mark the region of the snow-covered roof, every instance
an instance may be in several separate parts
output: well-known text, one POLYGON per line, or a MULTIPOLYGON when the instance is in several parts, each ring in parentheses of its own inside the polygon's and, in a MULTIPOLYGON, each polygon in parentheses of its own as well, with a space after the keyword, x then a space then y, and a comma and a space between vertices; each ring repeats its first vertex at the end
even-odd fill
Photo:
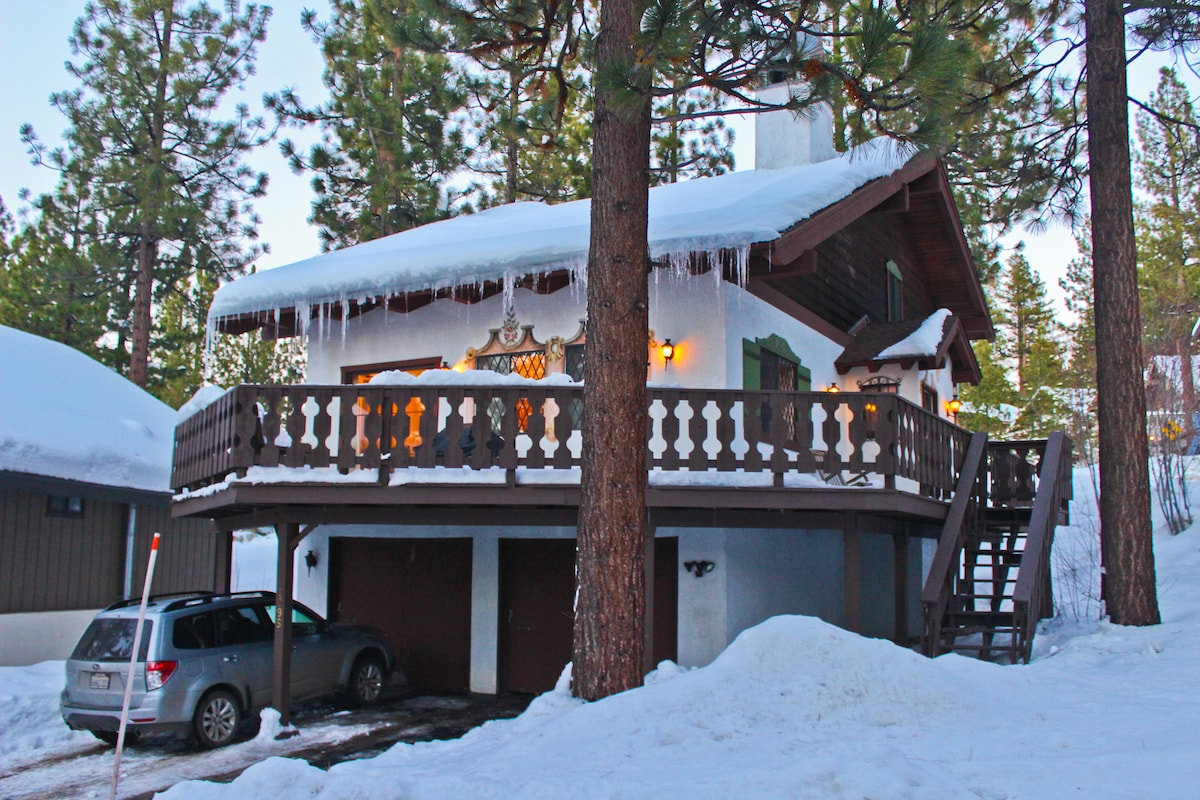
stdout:
MULTIPOLYGON (((503 281, 507 287, 520 278, 568 268, 577 280, 584 281, 589 238, 590 200, 550 205, 534 202, 515 203, 431 224, 249 276, 220 288, 212 304, 208 323, 245 314, 296 309, 301 320, 309 318, 308 309, 407 293, 503 281)), ((736 252, 744 265, 751 245, 776 240, 785 231, 872 181, 899 171, 916 153, 915 149, 881 138, 828 161, 785 169, 741 172, 656 187, 650 191, 649 241, 651 257, 682 264, 690 253, 736 252)))
POLYGON ((873 369, 884 363, 915 363, 922 369, 940 368, 945 358, 949 357, 953 372, 953 381, 976 383, 980 380, 979 368, 959 320, 946 308, 936 310, 922 320, 870 321, 858 329, 854 338, 835 362, 838 371, 842 374, 855 367, 869 367, 873 369))
POLYGON ((0 393, 0 470, 79 481, 113 487, 168 492, 176 411, 110 369, 65 345, 0 325, 0 373, 8 376, 0 393))

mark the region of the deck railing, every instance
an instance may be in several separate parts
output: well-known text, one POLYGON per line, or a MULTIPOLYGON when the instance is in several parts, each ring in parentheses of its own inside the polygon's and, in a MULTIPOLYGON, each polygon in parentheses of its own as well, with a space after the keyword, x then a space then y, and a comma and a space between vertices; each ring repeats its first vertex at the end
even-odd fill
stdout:
MULTIPOLYGON (((574 386, 507 386, 245 385, 236 387, 177 427, 172 480, 173 488, 194 490, 245 474, 253 467, 329 467, 341 472, 378 468, 382 484, 390 472, 412 466, 478 469, 569 469, 580 466, 583 387, 574 386)), ((969 432, 893 394, 679 389, 649 389, 647 445, 649 468, 669 472, 746 472, 772 475, 773 486, 784 486, 788 474, 810 474, 831 482, 869 481, 872 486, 907 489, 939 499, 950 499, 969 439, 969 432)))

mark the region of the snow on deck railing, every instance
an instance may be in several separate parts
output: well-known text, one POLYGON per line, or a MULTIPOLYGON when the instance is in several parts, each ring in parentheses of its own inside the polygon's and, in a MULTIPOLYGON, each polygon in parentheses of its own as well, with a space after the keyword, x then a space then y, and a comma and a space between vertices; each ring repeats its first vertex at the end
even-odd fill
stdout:
MULTIPOLYGON (((251 468, 289 467, 332 468, 343 474, 362 469, 378 469, 380 484, 387 485, 390 472, 404 468, 515 469, 568 470, 580 467, 583 442, 580 428, 585 395, 582 386, 373 385, 293 386, 242 385, 178 426, 171 486, 189 492, 246 475, 251 468)), ((832 483, 855 483, 895 488, 899 479, 915 492, 944 500, 951 495, 969 438, 968 432, 893 394, 649 388, 648 468, 661 472, 770 474, 778 488, 789 473, 813 475, 832 483)))

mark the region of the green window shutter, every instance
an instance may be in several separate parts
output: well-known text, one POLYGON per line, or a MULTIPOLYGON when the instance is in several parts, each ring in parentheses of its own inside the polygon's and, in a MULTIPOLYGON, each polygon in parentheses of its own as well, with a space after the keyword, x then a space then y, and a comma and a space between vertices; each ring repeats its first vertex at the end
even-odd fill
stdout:
POLYGON ((761 346, 756 342, 743 338, 743 389, 750 390, 756 390, 761 388, 761 346))

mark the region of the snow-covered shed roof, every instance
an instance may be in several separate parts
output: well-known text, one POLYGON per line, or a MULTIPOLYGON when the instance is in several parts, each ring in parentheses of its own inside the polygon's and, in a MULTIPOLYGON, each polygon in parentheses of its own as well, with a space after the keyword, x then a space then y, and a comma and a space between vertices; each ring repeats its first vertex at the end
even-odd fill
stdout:
POLYGON ((0 325, 0 373, 7 376, 0 394, 0 472, 18 473, 142 491, 169 492, 176 411, 100 363, 63 344, 0 325))
MULTIPOLYGON (((345 310, 349 305, 416 292, 501 282, 510 287, 520 279, 568 269, 576 280, 585 281, 589 234, 590 200, 551 205, 533 202, 516 203, 437 222, 249 276, 222 287, 215 296, 209 315, 210 328, 238 330, 230 321, 253 314, 279 317, 284 310, 305 321, 317 307, 345 310)), ((650 191, 648 239, 652 258, 683 264, 692 253, 734 252, 744 267, 751 245, 774 241, 790 228, 873 181, 902 169, 917 153, 910 147, 880 138, 827 161, 784 169, 740 172, 656 187, 650 191)))
POLYGON ((903 366, 914 364, 923 369, 942 368, 948 357, 953 368, 953 381, 977 384, 980 379, 979 368, 960 321, 948 309, 939 309, 923 320, 907 320, 891 322, 869 321, 855 332, 854 338, 834 363, 840 375, 855 367, 868 367, 874 369, 885 363, 897 363, 903 366))

